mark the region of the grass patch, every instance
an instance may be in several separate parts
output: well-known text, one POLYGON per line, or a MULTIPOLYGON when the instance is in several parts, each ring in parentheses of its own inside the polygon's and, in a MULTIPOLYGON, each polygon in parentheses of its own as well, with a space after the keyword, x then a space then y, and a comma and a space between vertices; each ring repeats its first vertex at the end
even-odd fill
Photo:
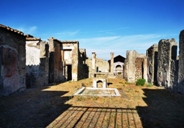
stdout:
POLYGON ((152 87, 154 85, 151 83, 147 83, 147 87, 152 87))
POLYGON ((144 85, 146 81, 145 79, 139 79, 136 81, 136 85, 139 86, 144 86, 144 85))

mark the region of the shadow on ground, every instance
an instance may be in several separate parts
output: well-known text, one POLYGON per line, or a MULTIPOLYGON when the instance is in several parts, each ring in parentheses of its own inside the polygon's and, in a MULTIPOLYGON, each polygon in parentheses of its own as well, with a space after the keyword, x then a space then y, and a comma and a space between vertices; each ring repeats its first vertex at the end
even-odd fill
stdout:
POLYGON ((19 128, 28 127, 45 127, 51 123, 56 118, 62 113, 70 107, 70 105, 63 104, 65 103, 65 102, 71 98, 72 97, 60 97, 68 92, 64 91, 43 91, 44 87, 40 89, 29 89, 26 91, 22 93, 16 94, 6 97, 0 97, 0 127, 8 127, 13 128, 21 127, 19 128))
POLYGON ((184 128, 184 98, 182 95, 172 92, 168 90, 160 89, 162 90, 147 89, 143 89, 145 97, 147 98, 142 99, 146 102, 146 104, 149 106, 145 107, 137 107, 137 110, 142 122, 143 127, 146 128, 184 128))

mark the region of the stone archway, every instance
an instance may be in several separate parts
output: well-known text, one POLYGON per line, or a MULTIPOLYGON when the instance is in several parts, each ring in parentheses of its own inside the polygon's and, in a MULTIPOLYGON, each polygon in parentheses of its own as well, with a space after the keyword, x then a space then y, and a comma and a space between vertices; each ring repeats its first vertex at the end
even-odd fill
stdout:
POLYGON ((106 88, 107 86, 107 79, 101 78, 94 78, 93 81, 93 88, 97 88, 101 87, 102 88, 106 88))
POLYGON ((119 75, 123 74, 122 73, 122 66, 120 65, 118 65, 114 68, 116 68, 116 73, 119 75))
POLYGON ((97 88, 102 88, 103 86, 103 82, 100 80, 98 80, 97 83, 97 88))

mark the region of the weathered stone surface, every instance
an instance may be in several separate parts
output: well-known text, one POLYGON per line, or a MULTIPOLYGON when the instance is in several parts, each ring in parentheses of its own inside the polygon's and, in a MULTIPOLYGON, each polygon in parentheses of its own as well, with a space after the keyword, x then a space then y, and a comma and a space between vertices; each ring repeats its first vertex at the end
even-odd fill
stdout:
POLYGON ((64 53, 63 58, 63 60, 62 58, 64 65, 64 75, 67 81, 68 80, 77 81, 79 78, 79 54, 80 56, 79 51, 79 42, 77 41, 61 41, 62 45, 63 55, 64 53))
POLYGON ((95 72, 96 72, 96 53, 94 52, 92 52, 92 71, 95 72))
POLYGON ((179 67, 178 80, 178 84, 177 89, 180 93, 184 94, 184 31, 183 29, 180 33, 179 38, 179 67))
POLYGON ((80 56, 79 54, 79 58, 78 73, 78 78, 79 80, 82 79, 90 77, 88 76, 89 68, 87 64, 86 63, 87 56, 86 55, 86 49, 80 49, 79 52, 80 56))
POLYGON ((143 78, 144 72, 143 73, 143 68, 144 58, 136 58, 135 63, 135 80, 140 79, 138 78, 143 78))
POLYGON ((73 45, 74 49, 72 51, 72 79, 73 81, 77 81, 78 79, 78 71, 79 73, 78 69, 79 57, 79 43, 77 42, 76 41, 73 45))
POLYGON ((176 65, 177 49, 177 44, 174 39, 166 40, 160 40, 158 46, 158 64, 157 71, 158 69, 157 76, 157 82, 159 86, 164 86, 166 88, 173 88, 173 86, 178 82, 174 80, 178 79, 177 78, 177 74, 176 76, 177 70, 176 65))
POLYGON ((156 84, 157 80, 157 66, 158 52, 158 45, 156 44, 152 45, 151 47, 147 49, 146 53, 148 64, 147 62, 148 72, 147 71, 148 78, 148 82, 152 84, 155 84, 156 86, 157 82, 156 84))
POLYGON ((86 61, 87 67, 88 65, 89 77, 93 77, 94 73, 97 72, 107 72, 105 73, 109 72, 109 69, 110 65, 109 67, 109 62, 99 58, 96 58, 96 53, 95 55, 95 59, 94 61, 94 57, 92 52, 92 58, 88 58, 86 61), (94 64, 95 62, 95 66, 91 66, 94 64))
POLYGON ((114 53, 112 51, 110 54, 110 72, 113 73, 114 73, 114 53))
POLYGON ((125 79, 129 82, 135 82, 136 78, 135 80, 135 75, 136 69, 135 65, 137 54, 138 53, 134 50, 130 50, 126 52, 125 68, 125 76, 124 74, 125 79))
POLYGON ((139 54, 134 50, 129 50, 128 52, 127 50, 125 62, 124 74, 124 78, 129 82, 136 82, 136 80, 140 78, 145 78, 143 79, 147 80, 147 76, 145 75, 147 72, 147 59, 145 55, 143 54, 139 54))
POLYGON ((60 41, 56 39, 52 38, 50 38, 49 41, 49 54, 50 52, 49 61, 49 83, 56 83, 61 82, 65 80, 63 73, 63 67, 61 59, 61 53, 62 45, 60 41))
POLYGON ((8 95, 15 92, 20 90, 24 90, 26 88, 25 81, 25 36, 22 35, 24 34, 19 34, 16 32, 8 30, 5 28, 1 26, 0 27, 0 73, 1 71, 0 80, 0 95, 8 95))
POLYGON ((26 37, 26 85, 27 87, 40 86, 47 85, 48 83, 48 71, 49 67, 48 58, 48 46, 47 42, 44 42, 40 40, 35 40, 35 38, 32 39, 32 41, 30 37, 27 39, 26 37))

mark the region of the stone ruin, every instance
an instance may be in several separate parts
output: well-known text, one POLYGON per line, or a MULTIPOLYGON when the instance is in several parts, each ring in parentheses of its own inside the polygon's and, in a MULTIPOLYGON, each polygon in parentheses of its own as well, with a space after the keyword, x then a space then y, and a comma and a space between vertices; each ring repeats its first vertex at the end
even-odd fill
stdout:
POLYGON ((158 60, 157 67, 157 82, 158 86, 163 86, 167 88, 171 88, 176 85, 177 81, 177 60, 176 62, 177 54, 177 44, 174 39, 169 39, 167 40, 160 40, 158 46, 158 57, 157 62, 158 60))
POLYGON ((129 50, 128 52, 127 50, 126 56, 127 54, 125 61, 124 77, 128 82, 135 82, 137 79, 142 78, 146 79, 147 81, 147 59, 145 55, 139 54, 134 50, 129 50))
POLYGON ((25 68, 26 70, 25 60, 26 62, 25 53, 26 55, 25 48, 25 44, 26 38, 22 32, 0 24, 0 73, 1 71, 0 78, 0 94, 4 95, 8 95, 14 92, 19 91, 25 90, 26 86, 25 79, 26 79, 25 75, 26 73, 25 68))
POLYGON ((147 64, 148 70, 147 74, 148 78, 147 82, 151 83, 152 84, 158 84, 154 82, 158 81, 157 80, 157 64, 158 60, 157 62, 158 54, 158 46, 159 45, 155 44, 153 45, 149 48, 148 48, 146 52, 147 60, 147 64))
POLYGON ((148 83, 154 84, 159 86, 163 86, 166 88, 173 88, 177 86, 178 74, 178 69, 177 50, 177 44, 174 39, 163 40, 163 39, 159 41, 158 45, 156 44, 152 45, 151 47, 147 49, 146 54, 146 55, 147 56, 138 54, 135 50, 129 51, 127 51, 127 56, 125 62, 125 71, 124 78, 129 82, 134 82, 138 79, 140 78, 144 78, 148 83))
POLYGON ((126 58, 119 56, 114 57, 114 53, 110 53, 110 60, 108 61, 103 60, 96 57, 97 56, 95 52, 92 53, 92 58, 88 58, 86 54, 86 49, 79 49, 79 41, 63 41, 53 38, 48 39, 48 41, 43 41, 39 38, 36 38, 31 35, 25 35, 21 31, 8 27, 9 26, 0 25, 0 62, 1 66, 0 87, 0 95, 8 95, 15 92, 24 90, 27 88, 47 85, 51 83, 57 83, 71 80, 74 81, 90 77, 94 79, 93 87, 99 87, 103 88, 107 87, 107 78, 113 78, 117 77, 124 78, 129 82, 134 82, 140 78, 144 78, 146 82, 167 88, 172 89, 184 94, 184 56, 184 30, 180 32, 179 41, 179 60, 177 57, 177 44, 174 39, 160 40, 158 44, 159 45, 155 44, 148 48, 145 55, 137 53, 135 50, 131 50, 127 51, 126 58), (99 82, 103 82, 101 86, 98 85, 99 82))
POLYGON ((38 86, 43 86, 48 84, 49 70, 49 64, 48 47, 48 43, 38 38, 36 38, 30 35, 26 35, 26 85, 29 89, 29 87, 38 86))
POLYGON ((178 85, 175 87, 177 91, 183 94, 184 94, 184 58, 183 60, 184 56, 184 31, 183 29, 180 33, 179 38, 179 61, 178 76, 178 85))

